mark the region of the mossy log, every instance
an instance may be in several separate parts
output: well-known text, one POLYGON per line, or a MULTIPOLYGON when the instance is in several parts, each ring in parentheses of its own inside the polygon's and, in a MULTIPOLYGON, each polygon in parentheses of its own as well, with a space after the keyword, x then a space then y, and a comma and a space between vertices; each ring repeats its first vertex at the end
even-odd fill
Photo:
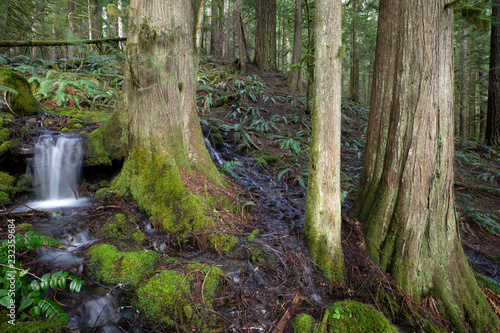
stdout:
POLYGON ((0 112, 8 112, 18 117, 25 115, 33 115, 38 113, 42 110, 40 104, 33 96, 30 85, 24 76, 6 68, 0 66, 0 112))

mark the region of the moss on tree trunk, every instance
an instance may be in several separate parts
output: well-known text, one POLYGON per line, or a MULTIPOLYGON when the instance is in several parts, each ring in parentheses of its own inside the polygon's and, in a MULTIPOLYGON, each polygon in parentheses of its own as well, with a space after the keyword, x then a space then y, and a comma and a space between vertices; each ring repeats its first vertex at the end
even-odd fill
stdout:
POLYGON ((417 302, 427 297, 435 298, 443 315, 451 321, 454 330, 464 332, 471 329, 477 332, 499 331, 500 321, 478 286, 461 247, 455 215, 453 180, 453 143, 453 9, 444 9, 445 1, 431 0, 424 2, 385 0, 381 4, 375 66, 374 94, 371 106, 367 148, 359 193, 351 214, 365 223, 366 244, 374 261, 393 277, 417 302))
POLYGON ((129 195, 138 202, 141 208, 150 215, 153 221, 159 222, 164 230, 175 232, 184 232, 202 229, 210 225, 210 221, 205 215, 203 199, 190 194, 185 188, 181 174, 190 175, 195 169, 209 181, 223 186, 223 179, 211 161, 204 143, 195 104, 196 64, 196 52, 194 43, 195 21, 195 10, 190 2, 170 1, 152 1, 144 2, 132 0, 130 6, 132 15, 129 24, 127 53, 128 59, 120 109, 127 120, 126 129, 129 150, 122 170, 113 182, 111 187, 122 195, 129 195))
POLYGON ((306 200, 305 225, 305 236, 312 258, 324 271, 326 276, 342 286, 344 265, 340 236, 341 216, 340 187, 340 136, 341 64, 342 58, 341 54, 340 1, 317 1, 316 46, 316 67, 315 96, 312 115, 312 137, 310 155, 308 190, 306 200))

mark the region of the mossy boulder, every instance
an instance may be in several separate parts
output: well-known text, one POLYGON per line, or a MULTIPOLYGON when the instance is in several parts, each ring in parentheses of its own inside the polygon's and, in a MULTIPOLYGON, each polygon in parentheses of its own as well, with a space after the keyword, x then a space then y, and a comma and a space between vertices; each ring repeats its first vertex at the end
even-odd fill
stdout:
POLYGON ((93 278, 102 283, 109 284, 117 284, 121 283, 135 287, 147 276, 153 273, 155 268, 156 260, 160 255, 153 251, 145 251, 123 252, 116 249, 113 245, 105 244, 98 244, 93 246, 88 250, 87 254, 90 261, 89 268, 89 272, 93 278))
POLYGON ((327 323, 328 332, 336 332, 340 333, 361 332, 385 333, 398 332, 397 328, 391 324, 387 318, 380 312, 371 306, 367 304, 350 300, 340 301, 335 303, 327 309, 325 316, 328 316, 326 321, 327 323))
POLYGON ((211 133, 210 136, 213 144, 216 149, 219 149, 223 147, 223 138, 220 134, 216 133, 211 133))
POLYGON ((0 204, 4 204, 3 205, 7 204, 11 202, 11 195, 14 194, 15 190, 14 183, 15 185, 15 178, 9 174, 5 172, 0 172, 0 204))
POLYGON ((112 239, 120 243, 126 242, 130 242, 136 244, 141 244, 144 242, 145 236, 139 229, 134 218, 125 214, 120 213, 115 215, 109 219, 99 231, 98 235, 100 239, 112 239))
POLYGON ((390 323, 388 319, 381 313, 371 306, 367 304, 350 300, 344 300, 346 301, 336 302, 326 310, 323 320, 320 322, 315 321, 312 317, 306 314, 300 314, 294 320, 293 325, 295 333, 304 333, 308 332, 315 333, 324 333, 322 332, 335 333, 368 332, 375 333, 397 333, 398 329, 390 323))
POLYGON ((127 151, 126 139, 127 135, 122 117, 121 117, 116 113, 114 113, 103 126, 95 130, 87 136, 84 160, 84 164, 88 166, 103 165, 111 165, 112 160, 118 160, 123 159, 127 151))
POLYGON ((139 310, 152 320, 163 323, 170 326, 174 326, 177 322, 186 324, 191 323, 196 327, 203 330, 215 324, 216 318, 210 310, 212 307, 212 303, 224 275, 217 267, 194 263, 181 267, 177 270, 164 270, 149 279, 138 287, 136 292, 138 297, 137 306, 139 310))
POLYGON ((251 151, 250 156, 254 157, 254 160, 257 165, 264 169, 271 165, 277 164, 276 163, 280 160, 270 152, 262 151, 251 151))
POLYGON ((19 116, 25 115, 27 116, 36 114, 41 111, 40 103, 36 100, 32 93, 30 85, 24 76, 6 68, 0 66, 0 111, 5 112, 9 112, 9 105, 12 110, 15 113, 19 116), (7 100, 6 102, 4 99, 4 92, 7 100))

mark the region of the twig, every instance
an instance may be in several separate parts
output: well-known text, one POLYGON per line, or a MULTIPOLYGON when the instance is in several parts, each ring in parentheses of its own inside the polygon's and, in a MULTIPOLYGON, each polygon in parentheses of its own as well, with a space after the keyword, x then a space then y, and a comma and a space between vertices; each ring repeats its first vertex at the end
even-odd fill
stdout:
POLYGON ((16 114, 12 109, 7 101, 6 95, 7 93, 7 91, 4 91, 4 101, 8 108, 11 113, 18 118, 20 118, 19 115, 16 114))

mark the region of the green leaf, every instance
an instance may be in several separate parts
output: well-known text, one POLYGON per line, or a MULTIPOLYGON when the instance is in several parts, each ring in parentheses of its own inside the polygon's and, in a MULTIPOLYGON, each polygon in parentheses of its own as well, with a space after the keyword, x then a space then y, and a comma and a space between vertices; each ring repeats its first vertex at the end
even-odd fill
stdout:
POLYGON ((10 296, 6 296, 0 299, 0 305, 5 306, 3 307, 8 307, 11 303, 12 298, 10 296))
POLYGON ((54 290, 56 290, 58 288, 59 282, 58 284, 58 279, 51 279, 50 282, 50 287, 54 290))
POLYGON ((41 310, 39 306, 35 306, 30 309, 30 313, 34 318, 35 316, 35 318, 40 316, 41 312, 41 310))
POLYGON ((23 310, 29 306, 32 305, 33 302, 30 296, 31 295, 24 295, 21 300, 20 303, 18 310, 18 311, 22 311, 23 310))
POLYGON ((47 281, 43 281, 40 283, 40 287, 45 291, 47 291, 49 287, 49 282, 47 281))
POLYGON ((30 270, 26 269, 24 270, 23 270, 19 273, 19 277, 21 277, 25 276, 28 272, 30 270))
POLYGON ((47 273, 43 275, 41 279, 42 281, 43 282, 49 280, 51 275, 50 273, 47 273))
POLYGON ((66 285, 66 280, 65 278, 61 278, 59 281, 59 286, 61 289, 65 289, 66 285))

